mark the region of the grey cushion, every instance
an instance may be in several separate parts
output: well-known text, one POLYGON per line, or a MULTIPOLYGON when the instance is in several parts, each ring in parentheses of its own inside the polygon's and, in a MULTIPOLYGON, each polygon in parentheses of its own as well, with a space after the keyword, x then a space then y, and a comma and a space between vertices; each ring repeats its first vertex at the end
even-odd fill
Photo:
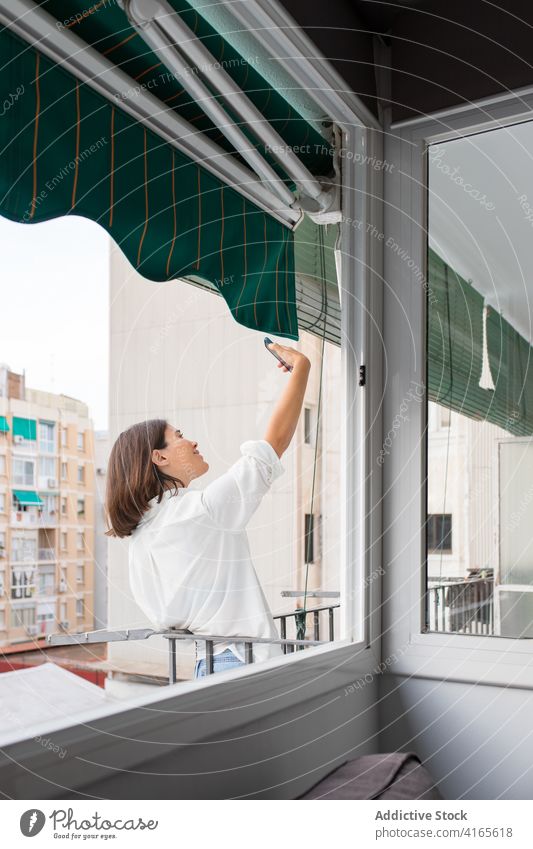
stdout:
POLYGON ((341 800, 358 799, 362 800, 375 799, 442 799, 428 772, 415 752, 395 752, 382 754, 366 755, 347 762, 335 769, 298 799, 337 799, 341 800))

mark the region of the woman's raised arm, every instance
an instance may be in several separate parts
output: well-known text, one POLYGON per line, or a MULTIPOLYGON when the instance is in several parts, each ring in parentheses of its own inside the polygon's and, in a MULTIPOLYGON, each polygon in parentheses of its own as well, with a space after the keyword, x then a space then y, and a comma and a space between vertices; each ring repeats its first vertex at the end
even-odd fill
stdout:
MULTIPOLYGON (((267 427, 264 439, 271 444, 279 458, 288 447, 294 434, 300 416, 311 365, 310 360, 300 352, 292 348, 275 343, 270 343, 268 347, 277 352, 293 369, 283 392, 277 402, 267 427)), ((289 371, 279 362, 278 366, 284 371, 289 371)))

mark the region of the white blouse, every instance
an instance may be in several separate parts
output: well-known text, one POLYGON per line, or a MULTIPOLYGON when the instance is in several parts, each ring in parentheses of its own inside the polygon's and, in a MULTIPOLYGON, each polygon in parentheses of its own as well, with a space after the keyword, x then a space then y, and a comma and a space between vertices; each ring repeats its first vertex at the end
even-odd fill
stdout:
MULTIPOLYGON (((265 440, 249 440, 240 445, 241 456, 227 471, 201 490, 179 488, 176 495, 167 489, 159 505, 156 498, 150 499, 150 507, 129 539, 129 579, 133 598, 157 630, 172 626, 199 634, 280 638, 252 562, 246 527, 271 485, 285 470, 274 448, 265 440)), ((280 645, 254 644, 253 651, 256 662, 283 655, 280 645)), ((229 648, 244 661, 244 642, 229 641, 214 644, 215 655, 229 648)), ((197 659, 205 657, 205 643, 197 642, 197 659)))

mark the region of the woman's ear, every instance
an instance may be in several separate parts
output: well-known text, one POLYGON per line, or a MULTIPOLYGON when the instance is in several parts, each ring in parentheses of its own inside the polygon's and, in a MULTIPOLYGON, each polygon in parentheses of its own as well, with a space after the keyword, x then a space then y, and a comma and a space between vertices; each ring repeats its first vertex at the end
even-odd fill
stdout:
POLYGON ((161 453, 157 448, 152 451, 152 462, 159 466, 168 465, 168 460, 161 453))

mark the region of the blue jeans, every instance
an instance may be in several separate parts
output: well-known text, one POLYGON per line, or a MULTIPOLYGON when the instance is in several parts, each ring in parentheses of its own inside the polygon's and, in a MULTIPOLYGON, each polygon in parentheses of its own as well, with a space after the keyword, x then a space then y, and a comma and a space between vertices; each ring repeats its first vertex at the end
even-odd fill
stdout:
MULTIPOLYGON (((245 665, 229 648, 220 653, 213 656, 213 673, 224 671, 245 665)), ((195 662, 194 678, 197 678, 206 676, 206 662, 205 657, 195 662)))

